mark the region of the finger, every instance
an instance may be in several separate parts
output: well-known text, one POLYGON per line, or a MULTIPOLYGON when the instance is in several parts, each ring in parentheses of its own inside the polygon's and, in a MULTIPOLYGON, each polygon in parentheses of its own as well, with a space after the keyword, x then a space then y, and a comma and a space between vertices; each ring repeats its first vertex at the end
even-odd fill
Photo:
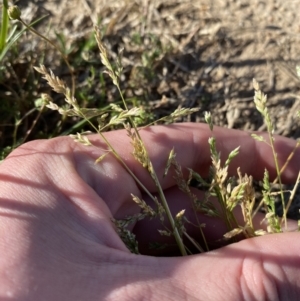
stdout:
MULTIPOLYGON (((6 211, 11 211, 12 216, 17 217, 12 221, 24 231, 30 226, 40 232, 54 229, 50 226, 54 224, 56 229, 61 229, 59 236, 49 235, 57 238, 74 234, 79 240, 88 238, 92 241, 125 251, 127 250, 114 228, 112 222, 112 213, 107 203, 115 205, 113 201, 105 202, 87 183, 91 180, 84 178, 80 172, 82 167, 76 159, 79 154, 84 154, 86 148, 67 137, 61 137, 53 139, 32 141, 23 145, 10 154, 0 166, 0 228, 5 219, 12 220, 7 218, 6 211), (22 218, 28 215, 28 219, 22 218)), ((94 166, 94 160, 83 160, 84 163, 94 166)), ((133 212, 139 210, 132 203, 133 212)), ((18 235, 22 236, 22 232, 18 230, 18 235)), ((7 236, 11 235, 8 231, 7 236)))
MULTIPOLYGON (((247 240, 234 244, 212 252, 194 256, 179 258, 163 258, 149 259, 147 269, 144 265, 144 270, 153 275, 153 286, 150 285, 150 290, 157 291, 156 280, 165 284, 158 287, 162 290, 173 291, 172 300, 224 300, 228 301, 239 300, 298 300, 300 291, 299 275, 300 265, 299 249, 300 247, 299 234, 295 233, 286 233, 266 236, 247 240), (286 245, 290 246, 287 251, 286 245)), ((145 260, 142 256, 139 261, 145 260)))
MULTIPOLYGON (((271 178, 276 177, 276 170, 271 148, 268 144, 254 140, 248 132, 215 127, 212 133, 206 124, 187 123, 189 124, 175 124, 167 126, 156 126, 141 130, 140 133, 148 151, 159 179, 164 189, 174 185, 173 173, 165 178, 163 176, 170 150, 174 148, 176 154, 176 158, 186 174, 186 168, 191 168, 201 173, 204 177, 208 175, 209 166, 211 165, 211 158, 208 142, 209 137, 214 136, 217 142, 217 149, 221 154, 223 162, 227 159, 229 153, 240 145, 240 151, 237 157, 233 159, 230 169, 230 173, 235 173, 237 168, 241 167, 242 173, 252 174, 255 179, 261 179, 265 169, 269 170, 271 178)), ((133 158, 132 154, 133 148, 128 137, 124 131, 114 131, 106 134, 107 138, 129 167, 134 171, 137 176, 151 191, 156 189, 146 170, 133 158)), ((279 166, 283 166, 296 144, 294 140, 276 136, 275 143, 279 166)), ((296 150, 295 154, 285 170, 283 176, 284 182, 290 182, 294 180, 298 173, 300 161, 300 150, 296 150)), ((265 132, 260 134, 268 141, 268 136, 265 132)), ((99 138, 93 137, 94 143, 99 144, 99 138)), ((102 148, 104 143, 100 143, 102 148)))

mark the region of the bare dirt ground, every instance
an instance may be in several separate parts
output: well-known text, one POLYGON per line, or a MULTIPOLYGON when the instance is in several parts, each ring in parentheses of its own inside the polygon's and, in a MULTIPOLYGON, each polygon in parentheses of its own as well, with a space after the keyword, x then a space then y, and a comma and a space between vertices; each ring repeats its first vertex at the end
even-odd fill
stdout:
MULTIPOLYGON (((23 1, 17 2, 23 9, 23 15, 27 22, 44 14, 51 14, 39 29, 43 29, 53 35, 49 29, 49 19, 52 28, 66 36, 70 44, 74 44, 92 31, 93 20, 106 28, 106 40, 112 53, 121 47, 125 47, 124 62, 125 68, 123 86, 127 96, 145 97, 145 92, 128 84, 138 77, 140 88, 147 90, 147 100, 158 109, 175 108, 179 106, 193 107, 198 106, 202 109, 198 115, 191 117, 191 121, 203 121, 203 111, 208 110, 213 114, 215 124, 235 128, 250 130, 264 130, 265 126, 252 101, 253 97, 252 79, 256 78, 262 89, 268 96, 270 109, 277 133, 295 138, 300 136, 298 119, 295 112, 300 109, 299 96, 299 82, 295 68, 299 62, 300 46, 300 20, 297 14, 299 7, 299 1, 283 1, 269 0, 265 1, 221 0, 208 1, 144 0, 111 1, 97 0, 23 1), (144 74, 151 67, 141 63, 141 55, 146 49, 150 56, 154 46, 161 50, 150 63, 156 72, 152 77, 144 74), (142 41, 142 46, 133 45, 132 38, 137 35, 142 41), (157 45, 153 45, 152 35, 158 40, 157 45), (139 65, 143 67, 143 74, 139 74, 139 65), (162 51, 163 47, 172 49, 167 52, 162 51)), ((114 98, 114 92, 109 92, 107 97, 114 98)))

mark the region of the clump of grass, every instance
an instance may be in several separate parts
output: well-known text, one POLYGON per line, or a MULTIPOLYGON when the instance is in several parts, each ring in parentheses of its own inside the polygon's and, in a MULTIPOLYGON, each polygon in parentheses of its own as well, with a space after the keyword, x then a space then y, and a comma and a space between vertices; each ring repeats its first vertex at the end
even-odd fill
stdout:
MULTIPOLYGON (((157 175, 149 156, 146 148, 140 136, 139 131, 133 119, 142 115, 143 113, 141 108, 133 108, 129 109, 123 95, 119 84, 119 80, 122 73, 121 50, 114 64, 110 62, 108 53, 106 48, 102 43, 99 29, 95 27, 95 35, 100 52, 100 57, 103 64, 106 68, 105 72, 109 75, 120 94, 123 103, 123 107, 111 103, 110 109, 117 114, 104 125, 102 121, 106 118, 107 114, 100 111, 96 112, 92 109, 81 110, 76 99, 72 94, 70 89, 58 77, 54 75, 52 71, 48 71, 44 66, 34 68, 45 77, 48 83, 55 92, 63 94, 67 103, 69 108, 62 108, 55 104, 49 96, 43 95, 43 98, 47 107, 53 110, 57 110, 61 114, 68 116, 77 116, 86 120, 91 126, 101 137, 109 147, 109 151, 120 161, 141 187, 151 198, 157 206, 157 211, 147 205, 143 200, 139 200, 135 195, 132 199, 141 207, 142 213, 136 216, 127 218, 126 222, 114 221, 122 237, 124 240, 124 234, 129 233, 123 229, 130 223, 135 222, 146 216, 154 217, 158 215, 163 222, 165 214, 172 228, 165 230, 160 233, 174 235, 177 244, 182 255, 188 255, 182 239, 183 232, 182 228, 183 211, 173 216, 170 210, 157 175), (138 162, 148 171, 158 190, 159 198, 151 194, 129 168, 110 143, 103 134, 103 131, 108 129, 112 126, 121 124, 125 127, 128 135, 131 139, 133 148, 133 155, 138 162), (97 129, 89 120, 90 114, 99 114, 99 125, 97 129)), ((176 111, 174 115, 170 117, 172 120, 196 111, 195 109, 189 109, 183 108, 176 111)), ((77 135, 76 140, 86 145, 91 145, 87 136, 77 135)), ((133 251, 132 245, 132 235, 125 235, 129 240, 125 240, 133 251)), ((102 157, 97 160, 99 162, 104 158, 102 157)))
MULTIPOLYGON (((224 239, 232 239, 237 235, 242 234, 246 239, 263 233, 262 229, 255 229, 254 227, 252 214, 255 203, 255 191, 253 185, 253 180, 251 176, 246 175, 242 175, 239 169, 237 170, 238 178, 228 176, 228 169, 231 162, 239 154, 239 147, 230 152, 227 159, 223 165, 221 161, 220 155, 216 147, 216 139, 212 136, 208 141, 210 148, 212 163, 209 172, 209 178, 205 180, 197 173, 191 170, 191 179, 194 179, 208 190, 204 199, 205 200, 196 200, 195 207, 196 205, 197 210, 210 217, 214 218, 218 218, 224 221, 228 232, 224 234, 224 239), (237 206, 241 207, 242 212, 244 219, 244 225, 239 225, 233 212, 237 206), (218 205, 214 205, 213 199, 217 199, 218 205)), ((205 118, 213 134, 213 126, 210 113, 206 113, 205 118)))
MULTIPOLYGON (((248 175, 242 175, 239 169, 236 177, 228 177, 228 169, 230 164, 238 154, 239 147, 232 151, 223 165, 216 147, 216 140, 213 136, 213 125, 211 121, 211 115, 207 113, 205 118, 212 132, 212 137, 208 140, 212 161, 209 175, 209 179, 205 180, 197 173, 191 170, 189 179, 184 179, 181 167, 176 160, 175 150, 170 150, 169 156, 166 160, 165 174, 167 174, 170 168, 174 169, 178 187, 189 196, 199 230, 199 235, 204 242, 205 248, 199 245, 196 238, 190 236, 185 227, 186 219, 184 209, 174 215, 170 211, 168 203, 144 143, 140 135, 137 120, 144 117, 145 111, 140 107, 129 107, 120 87, 120 79, 123 71, 122 58, 122 50, 120 50, 116 60, 112 62, 107 49, 103 43, 99 28, 95 27, 95 36, 100 52, 100 59, 113 83, 117 87, 123 105, 110 104, 109 108, 102 109, 86 108, 81 108, 75 96, 74 84, 71 89, 50 70, 43 65, 35 68, 44 78, 55 92, 64 95, 67 106, 63 107, 58 106, 47 93, 42 96, 44 105, 53 110, 58 111, 61 115, 82 118, 98 134, 108 147, 108 152, 98 158, 95 163, 101 164, 105 157, 109 153, 115 156, 143 190, 154 202, 155 208, 150 207, 144 200, 132 194, 132 199, 140 208, 140 212, 133 216, 129 216, 122 220, 113 220, 120 236, 132 252, 138 253, 138 244, 133 233, 128 230, 128 226, 145 218, 159 218, 162 224, 162 229, 157 229, 161 235, 173 236, 180 252, 184 256, 192 253, 184 243, 183 237, 186 237, 200 253, 210 250, 202 229, 203 227, 198 216, 199 211, 213 218, 221 218, 224 222, 228 231, 224 234, 224 239, 237 240, 236 235, 242 235, 246 238, 285 231, 287 220, 287 214, 292 198, 285 207, 281 174, 284 168, 279 167, 274 143, 273 126, 267 107, 267 97, 261 91, 257 82, 253 81, 255 93, 254 100, 257 109, 262 115, 267 125, 269 136, 269 142, 262 137, 254 134, 253 138, 268 144, 272 150, 280 189, 280 194, 283 207, 283 217, 278 217, 275 208, 275 200, 272 193, 268 172, 264 172, 262 199, 260 205, 255 210, 255 191, 252 177, 248 175), (104 131, 114 128, 116 126, 122 126, 130 137, 133 149, 133 156, 150 175, 158 191, 158 197, 154 196, 133 173, 103 134, 104 131), (266 212, 267 230, 255 229, 253 219, 259 207, 264 207, 266 212), (191 192, 190 185, 193 178, 207 188, 205 200, 200 200, 191 192), (244 220, 243 224, 239 224, 233 212, 240 205, 244 220), (98 117, 98 127, 90 121, 90 117, 98 117), (219 206, 214 205, 211 198, 216 198, 219 206), (169 226, 164 223, 167 219, 169 226), (107 113, 113 112, 112 116, 107 113)), ((181 117, 197 111, 198 109, 182 108, 159 120, 170 123, 181 117)), ((85 133, 78 134, 72 136, 76 141, 87 146, 92 145, 85 133)), ((34 33, 51 43, 41 34, 33 30, 34 33)), ((19 15, 18 19, 22 22, 19 15)))
MULTIPOLYGON (((288 191, 290 195, 289 201, 285 204, 283 184, 281 180, 281 175, 294 154, 296 149, 299 145, 299 142, 280 170, 275 147, 274 127, 267 106, 267 96, 260 90, 258 82, 254 79, 253 81, 254 93, 254 102, 258 111, 261 113, 267 126, 267 130, 269 138, 268 142, 264 137, 252 133, 253 138, 263 143, 266 143, 271 148, 276 169, 277 177, 272 184, 269 179, 269 173, 265 169, 263 180, 262 198, 258 206, 255 207, 256 202, 255 197, 255 191, 252 177, 247 175, 242 176, 239 169, 237 171, 238 176, 237 183, 234 177, 228 177, 228 167, 231 161, 238 153, 238 148, 232 151, 223 167, 220 161, 220 156, 216 149, 215 139, 213 137, 209 139, 210 148, 212 160, 212 165, 210 171, 210 183, 205 182, 198 174, 193 173, 197 180, 209 187, 208 197, 205 202, 199 202, 199 209, 207 215, 221 218, 225 221, 228 231, 223 237, 230 238, 242 233, 245 238, 283 232, 287 230, 287 214, 299 183, 300 175, 299 171, 295 186, 292 191, 288 191), (260 229, 255 229, 253 219, 256 214, 263 206, 265 214, 265 220, 267 224, 267 231, 260 229), (283 210, 283 214, 280 218, 276 211, 276 202, 272 188, 278 181, 279 185, 279 194, 281 199, 283 210), (232 210, 237 206, 241 207, 244 220, 244 225, 238 225, 232 210), (211 196, 217 197, 221 210, 217 210, 209 200, 211 196)), ((207 113, 205 118, 212 131, 213 127, 211 121, 211 116, 207 113)))

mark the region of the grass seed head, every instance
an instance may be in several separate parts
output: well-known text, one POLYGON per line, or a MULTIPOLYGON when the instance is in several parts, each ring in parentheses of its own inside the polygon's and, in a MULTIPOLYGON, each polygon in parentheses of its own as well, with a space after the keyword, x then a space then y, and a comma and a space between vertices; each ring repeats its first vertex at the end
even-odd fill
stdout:
POLYGON ((7 12, 10 19, 15 20, 20 20, 21 15, 21 11, 18 6, 14 5, 9 7, 7 12))

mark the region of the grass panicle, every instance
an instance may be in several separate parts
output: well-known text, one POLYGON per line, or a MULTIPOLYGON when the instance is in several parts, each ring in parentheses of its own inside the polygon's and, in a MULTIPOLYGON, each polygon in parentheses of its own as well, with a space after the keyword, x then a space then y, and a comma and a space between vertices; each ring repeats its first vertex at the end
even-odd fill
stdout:
MULTIPOLYGON (((254 102, 258 111, 260 112, 264 119, 265 123, 267 127, 267 131, 269 136, 269 142, 264 139, 260 139, 258 140, 267 143, 271 148, 276 169, 277 177, 280 187, 280 189, 281 193, 280 193, 283 211, 283 216, 282 221, 284 224, 286 229, 287 227, 287 217, 286 219, 287 214, 285 206, 283 191, 283 187, 281 179, 281 171, 279 167, 276 150, 275 149, 274 140, 275 142, 274 133, 274 128, 269 112, 267 105, 267 95, 264 94, 260 89, 258 82, 254 79, 253 80, 253 85, 255 92, 254 98, 254 102)), ((255 139, 259 137, 256 135, 251 136, 255 139)))

